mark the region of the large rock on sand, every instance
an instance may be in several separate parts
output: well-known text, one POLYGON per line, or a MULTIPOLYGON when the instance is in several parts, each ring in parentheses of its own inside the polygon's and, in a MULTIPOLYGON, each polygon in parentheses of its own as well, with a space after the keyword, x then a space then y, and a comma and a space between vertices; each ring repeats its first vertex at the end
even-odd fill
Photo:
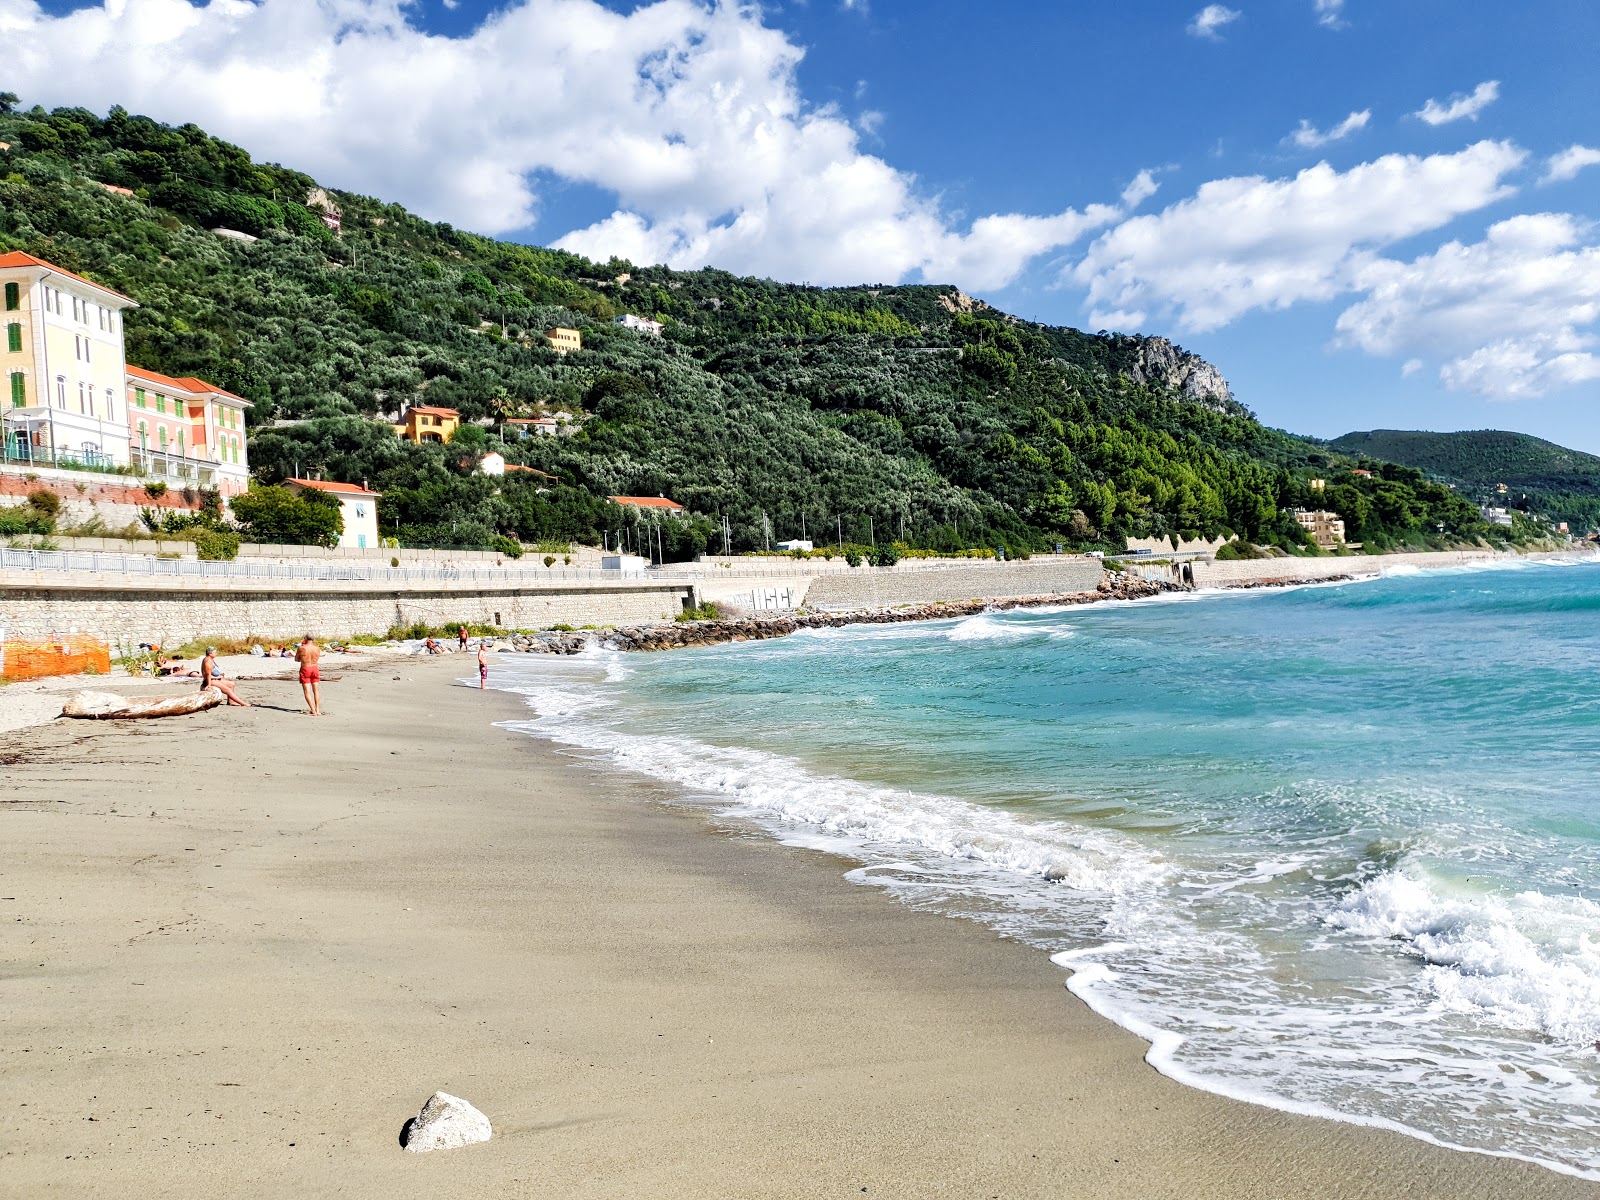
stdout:
POLYGON ((401 1142, 406 1151, 419 1152, 455 1148, 489 1140, 492 1135, 491 1124, 485 1115, 464 1099, 439 1091, 434 1093, 424 1105, 418 1115, 407 1122, 401 1133, 401 1142))

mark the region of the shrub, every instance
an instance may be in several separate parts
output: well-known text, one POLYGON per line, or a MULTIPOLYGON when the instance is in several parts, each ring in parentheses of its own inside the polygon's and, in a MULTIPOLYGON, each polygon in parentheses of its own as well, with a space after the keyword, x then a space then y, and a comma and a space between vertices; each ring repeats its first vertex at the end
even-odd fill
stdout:
POLYGON ((887 544, 877 547, 870 558, 873 565, 883 567, 893 566, 899 561, 901 556, 898 548, 892 544, 887 544))
POLYGON ((165 495, 167 491, 167 485, 163 482, 145 482, 144 489, 150 498, 159 498, 165 495))
POLYGON ((232 507, 244 533, 253 541, 265 543, 315 545, 330 548, 337 546, 343 527, 342 511, 337 498, 312 489, 302 493, 290 487, 271 486, 255 488, 234 498, 232 507))
POLYGON ((859 551, 852 547, 845 552, 845 559, 849 567, 859 567, 863 561, 862 556, 859 551))
POLYGON ((523 548, 520 542, 510 537, 501 536, 494 539, 494 548, 508 558, 519 559, 523 554, 523 548))
POLYGON ((547 554, 543 557, 542 561, 546 568, 552 568, 556 560, 555 556, 547 554))
POLYGON ((39 488, 28 493, 27 500, 28 505, 40 515, 52 520, 59 514, 62 502, 59 496, 47 489, 39 488))
POLYGON ((236 558, 241 544, 240 535, 231 532, 199 527, 190 531, 190 536, 196 547, 197 557, 202 560, 215 561, 231 561, 236 558))
POLYGON ((1220 561, 1245 560, 1257 560, 1270 556, 1251 543, 1237 538, 1218 548, 1215 554, 1215 558, 1220 561))

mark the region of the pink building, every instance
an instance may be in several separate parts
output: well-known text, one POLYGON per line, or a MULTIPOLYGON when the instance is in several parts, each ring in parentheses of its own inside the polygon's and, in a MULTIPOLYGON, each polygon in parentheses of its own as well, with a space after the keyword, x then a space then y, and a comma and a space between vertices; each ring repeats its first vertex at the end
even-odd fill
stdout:
POLYGON ((249 478, 245 414, 252 403, 195 377, 174 378, 131 365, 127 366, 127 407, 131 463, 149 478, 180 487, 216 488, 226 497, 247 491, 249 478))

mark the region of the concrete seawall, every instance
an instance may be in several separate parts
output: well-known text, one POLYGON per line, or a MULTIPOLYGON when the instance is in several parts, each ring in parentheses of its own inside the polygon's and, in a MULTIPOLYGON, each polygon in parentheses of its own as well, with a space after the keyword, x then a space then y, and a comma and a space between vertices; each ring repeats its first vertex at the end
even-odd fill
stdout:
POLYGON ((515 628, 636 624, 672 618, 690 603, 693 591, 688 583, 563 584, 558 586, 420 585, 413 587, 367 586, 357 583, 266 584, 252 589, 236 581, 150 581, 160 586, 133 587, 124 582, 95 586, 92 582, 62 580, 56 586, 10 586, 0 579, 0 622, 9 636, 31 638, 75 631, 109 642, 176 644, 211 636, 287 639, 309 633, 336 638, 382 632, 392 625, 472 623, 515 628))
POLYGON ((1398 567, 1423 569, 1517 561, 1532 557, 1593 557, 1594 551, 1544 552, 1531 556, 1510 552, 1472 550, 1306 558, 1278 558, 1228 561, 1194 560, 1185 564, 1127 562, 1127 569, 1150 579, 1177 580, 1177 572, 1186 566, 1191 571, 1196 587, 1233 587, 1310 582, 1348 576, 1370 576, 1392 571, 1398 567))
POLYGON ((813 580, 805 599, 809 609, 837 610, 1055 594, 1072 594, 1095 591, 1103 574, 1099 561, 1080 558, 1053 559, 920 569, 903 563, 891 568, 859 568, 848 573, 823 575, 813 580))

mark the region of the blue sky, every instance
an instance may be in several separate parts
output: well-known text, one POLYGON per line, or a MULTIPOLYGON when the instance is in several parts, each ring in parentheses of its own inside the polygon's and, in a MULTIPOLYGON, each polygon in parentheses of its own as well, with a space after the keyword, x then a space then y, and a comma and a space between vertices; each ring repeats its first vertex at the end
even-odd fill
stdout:
POLYGON ((1033 320, 1163 334, 1218 364, 1241 398, 1269 423, 1324 437, 1368 427, 1516 428, 1600 453, 1600 71, 1600 4, 1535 0, 1513 7, 1462 0, 1231 0, 1228 4, 811 0, 742 8, 672 0, 646 6, 590 0, 528 0, 510 5, 283 0, 195 8, 178 0, 125 0, 73 10, 0 0, 0 31, 22 54, 3 83, 32 103, 120 104, 171 121, 193 120, 257 153, 468 228, 584 252, 822 282, 946 281, 1033 320))

